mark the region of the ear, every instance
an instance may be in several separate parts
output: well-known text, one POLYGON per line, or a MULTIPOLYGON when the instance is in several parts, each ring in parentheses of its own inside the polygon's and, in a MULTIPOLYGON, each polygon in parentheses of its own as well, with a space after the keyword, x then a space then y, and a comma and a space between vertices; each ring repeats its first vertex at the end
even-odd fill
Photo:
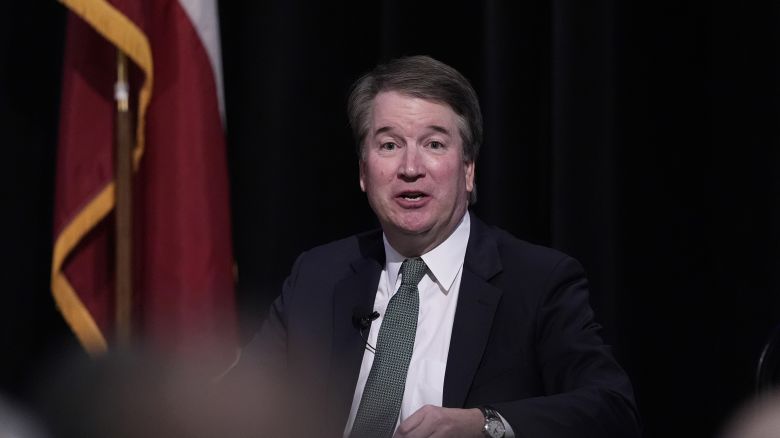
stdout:
POLYGON ((363 159, 358 159, 359 165, 359 182, 361 190, 361 191, 366 192, 365 177, 365 163, 363 159))
POLYGON ((466 189, 468 193, 472 192, 474 188, 475 166, 475 162, 472 160, 464 162, 464 168, 466 185, 466 189))

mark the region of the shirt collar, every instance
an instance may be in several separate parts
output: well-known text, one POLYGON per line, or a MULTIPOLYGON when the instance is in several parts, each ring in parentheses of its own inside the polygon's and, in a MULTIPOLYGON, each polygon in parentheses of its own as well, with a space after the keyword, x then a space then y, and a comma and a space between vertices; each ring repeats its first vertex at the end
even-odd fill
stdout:
MULTIPOLYGON (((435 281, 440 284, 445 292, 449 291, 464 262, 470 231, 470 218, 467 210, 459 224, 446 240, 430 251, 420 256, 426 264, 435 281)), ((401 266, 405 258, 390 245, 384 233, 383 237, 386 259, 386 268, 389 284, 392 290, 396 284, 401 266)))

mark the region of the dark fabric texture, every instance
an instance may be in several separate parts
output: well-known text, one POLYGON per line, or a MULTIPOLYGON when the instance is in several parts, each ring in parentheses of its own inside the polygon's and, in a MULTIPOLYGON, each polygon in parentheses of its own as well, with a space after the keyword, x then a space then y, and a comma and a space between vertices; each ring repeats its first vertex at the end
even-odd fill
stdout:
MULTIPOLYGON (((520 241, 500 229, 490 228, 473 215, 444 381, 443 406, 461 408, 491 405, 509 421, 518 437, 573 437, 630 438, 639 436, 638 418, 630 382, 600 337, 588 300, 587 280, 579 263, 562 253, 520 241)), ((283 292, 275 302, 267 322, 247 348, 243 370, 255 368, 259 374, 269 369, 285 369, 293 387, 296 418, 303 411, 314 436, 337 437, 344 431, 365 345, 350 317, 353 308, 371 308, 385 257, 379 231, 314 248, 299 258, 283 292), (267 361, 278 362, 269 368, 267 361)))

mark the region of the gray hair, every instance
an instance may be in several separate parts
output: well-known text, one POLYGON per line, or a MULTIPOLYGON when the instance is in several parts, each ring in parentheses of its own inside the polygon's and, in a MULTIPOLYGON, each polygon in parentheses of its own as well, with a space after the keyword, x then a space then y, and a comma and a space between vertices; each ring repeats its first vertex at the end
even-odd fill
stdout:
POLYGON ((373 100, 380 92, 393 91, 406 95, 448 105, 459 118, 459 129, 463 145, 463 159, 468 162, 476 161, 482 140, 482 117, 477 95, 467 79, 453 68, 428 56, 412 56, 394 59, 378 66, 355 82, 350 93, 348 101, 348 116, 355 140, 358 156, 363 159, 364 142, 368 133, 373 100))

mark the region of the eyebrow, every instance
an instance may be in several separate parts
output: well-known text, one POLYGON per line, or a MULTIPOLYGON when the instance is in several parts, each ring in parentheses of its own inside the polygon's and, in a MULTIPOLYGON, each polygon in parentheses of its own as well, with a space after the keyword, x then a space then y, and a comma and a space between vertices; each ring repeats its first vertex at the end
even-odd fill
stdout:
MULTIPOLYGON (((425 128, 434 131, 450 136, 452 135, 450 131, 442 126, 436 125, 430 125, 425 128)), ((393 130, 393 127, 389 126, 386 126, 379 128, 374 132, 374 136, 376 136, 393 130)))

